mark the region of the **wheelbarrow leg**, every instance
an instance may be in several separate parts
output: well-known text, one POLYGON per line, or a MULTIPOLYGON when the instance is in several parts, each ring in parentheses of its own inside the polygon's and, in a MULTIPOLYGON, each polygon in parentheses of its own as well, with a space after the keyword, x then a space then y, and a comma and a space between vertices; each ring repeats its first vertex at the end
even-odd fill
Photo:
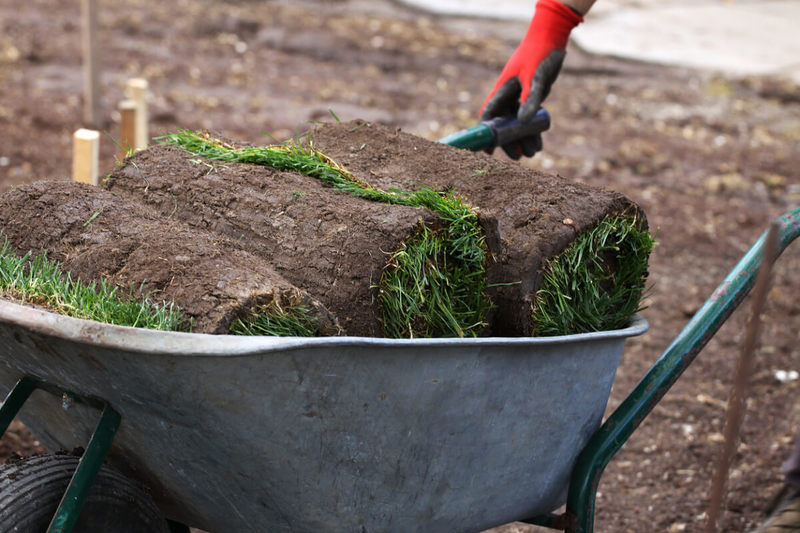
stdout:
POLYGON ((36 387, 36 381, 27 377, 22 377, 8 394, 0 407, 0 437, 4 435, 10 424, 13 420, 30 395, 36 387))
MULTIPOLYGON (((97 475, 111 446, 113 439, 120 424, 120 415, 107 404, 102 401, 102 412, 98 423, 81 458, 46 533, 70 533, 76 522, 97 475)), ((11 422, 32 393, 41 384, 32 378, 24 377, 17 382, 0 407, 0 436, 4 434, 11 422)))
POLYGON ((107 403, 103 408, 100 419, 81 458, 48 529, 48 533, 66 533, 71 532, 98 473, 111 446, 112 442, 120 423, 120 416, 107 403))

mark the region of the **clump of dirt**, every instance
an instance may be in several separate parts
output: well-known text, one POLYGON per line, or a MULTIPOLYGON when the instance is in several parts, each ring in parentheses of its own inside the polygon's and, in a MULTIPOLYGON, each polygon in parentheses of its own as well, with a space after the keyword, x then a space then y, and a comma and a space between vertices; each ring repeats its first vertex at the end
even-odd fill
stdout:
MULTIPOLYGON (((377 305, 386 290, 378 286, 390 254, 405 245, 421 225, 433 228, 441 226, 444 214, 429 202, 424 208, 400 204, 424 190, 461 197, 476 213, 485 236, 488 297, 494 305, 483 334, 520 336, 532 334, 531 307, 547 260, 555 257, 580 236, 611 214, 634 220, 644 229, 647 223, 640 209, 620 194, 590 186, 571 183, 562 178, 437 143, 364 121, 320 125, 309 134, 306 145, 319 150, 359 186, 376 193, 364 199, 300 173, 237 162, 234 146, 211 137, 192 153, 170 146, 155 146, 131 157, 105 180, 105 188, 151 207, 163 216, 173 217, 197 229, 208 230, 236 241, 243 249, 269 261, 279 274, 310 293, 335 314, 349 335, 383 336, 386 321, 377 305), (201 157, 200 152, 218 160, 201 157)), ((428 262, 447 263, 447 258, 435 257, 428 262)))
MULTIPOLYGON (((117 287, 140 286, 157 300, 177 303, 193 319, 199 332, 228 333, 237 317, 253 321, 254 310, 309 309, 319 326, 302 334, 336 334, 344 328, 346 335, 394 337, 533 334, 532 305, 549 265, 563 250, 611 215, 647 228, 643 213, 622 195, 593 187, 570 184, 563 179, 361 121, 320 126, 311 133, 306 145, 322 147, 329 155, 302 145, 254 148, 238 147, 210 136, 185 133, 169 137, 180 147, 157 145, 133 155, 104 180, 105 189, 64 182, 42 182, 12 190, 0 200, 0 228, 20 252, 47 253, 75 277, 85 281, 101 280, 117 287)), ((586 262, 602 263, 613 269, 618 259, 583 254, 586 262)), ((581 332, 569 323, 549 334, 581 332)), ((607 278, 602 290, 615 289, 607 278)), ((637 290, 644 283, 638 278, 632 282, 637 290)), ((634 258, 646 265, 647 256, 634 258)))

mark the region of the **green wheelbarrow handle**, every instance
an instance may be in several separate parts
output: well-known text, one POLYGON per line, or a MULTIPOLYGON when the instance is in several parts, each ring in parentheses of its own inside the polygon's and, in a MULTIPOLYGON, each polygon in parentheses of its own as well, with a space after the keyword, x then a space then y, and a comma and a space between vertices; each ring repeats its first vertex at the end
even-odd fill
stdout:
MULTIPOLYGON (((532 518, 527 522, 563 530, 569 533, 592 533, 595 507, 595 495, 603 471, 611 459, 672 386, 745 297, 754 284, 763 257, 766 238, 766 231, 742 258, 630 393, 596 432, 578 457, 570 481, 566 512, 561 516, 550 515, 532 518)), ((795 208, 777 219, 777 243, 776 258, 800 233, 800 208, 795 208)))
POLYGON ((438 142, 459 148, 475 151, 485 150, 498 146, 506 145, 527 137, 534 137, 549 129, 551 120, 549 113, 544 108, 540 108, 532 120, 523 124, 514 117, 499 117, 486 121, 482 121, 478 125, 452 134, 442 138, 438 142))

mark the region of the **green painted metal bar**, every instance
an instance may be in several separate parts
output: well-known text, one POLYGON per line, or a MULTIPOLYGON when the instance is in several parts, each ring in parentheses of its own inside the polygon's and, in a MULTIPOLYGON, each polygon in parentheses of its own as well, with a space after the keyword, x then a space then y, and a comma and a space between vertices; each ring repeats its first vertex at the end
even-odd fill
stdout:
POLYGON ((23 377, 18 381, 14 387, 8 394, 0 407, 0 437, 4 435, 9 426, 31 394, 35 390, 37 385, 37 381, 28 377, 23 377))
POLYGON ((478 151, 514 143, 522 139, 539 135, 550 127, 551 118, 546 109, 540 108, 534 117, 529 122, 521 123, 514 117, 499 117, 481 122, 475 126, 449 135, 438 140, 438 142, 459 148, 478 151))
POLYGON ((438 142, 459 148, 478 151, 490 148, 494 145, 494 135, 489 127, 483 124, 482 124, 457 132, 442 138, 438 142))
POLYGON ((520 522, 539 526, 557 530, 564 530, 568 527, 566 523, 566 514, 559 514, 549 513, 551 514, 541 515, 527 519, 521 520, 520 522))
POLYGON ((120 424, 120 415, 107 404, 103 408, 100 419, 80 460, 77 468, 71 480, 47 531, 51 533, 70 533, 79 516, 82 507, 90 491, 94 481, 112 444, 113 439, 120 424))
MULTIPOLYGON (((113 439, 120 424, 120 416, 108 404, 104 404, 100 419, 54 516, 47 533, 70 533, 78 517, 95 479, 111 446, 113 439)), ((58 396, 59 391, 81 401, 80 397, 55 389, 29 377, 22 377, 8 394, 0 408, 0 435, 4 434, 13 419, 36 388, 42 388, 58 396)), ((85 403, 92 405, 98 403, 88 398, 85 403)))
MULTIPOLYGON (((578 457, 571 479, 565 516, 565 530, 569 533, 592 533, 593 529, 596 491, 603 471, 611 459, 671 387, 744 298, 753 285, 761 261, 766 233, 764 233, 749 250, 646 374, 595 434, 578 457)), ((800 208, 796 208, 778 219, 778 255, 795 239, 800 235, 800 208)))

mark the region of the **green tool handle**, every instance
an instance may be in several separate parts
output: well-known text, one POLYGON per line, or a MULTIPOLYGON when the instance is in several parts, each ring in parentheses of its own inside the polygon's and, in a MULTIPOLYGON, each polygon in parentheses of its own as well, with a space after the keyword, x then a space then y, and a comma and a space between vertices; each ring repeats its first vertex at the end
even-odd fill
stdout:
MULTIPOLYGON (((565 519, 567 533, 591 533, 593 529, 595 494, 604 468, 633 432, 667 392, 752 288, 763 257, 766 231, 742 258, 635 387, 594 435, 579 456, 571 477, 565 519)), ((778 233, 776 257, 795 239, 800 235, 800 208, 796 208, 777 219, 778 233)))
POLYGON ((551 117, 545 108, 540 108, 532 120, 523 124, 514 117, 499 117, 486 121, 482 121, 478 125, 452 134, 442 138, 438 142, 460 148, 476 151, 484 150, 509 144, 524 138, 538 135, 550 128, 551 117))

